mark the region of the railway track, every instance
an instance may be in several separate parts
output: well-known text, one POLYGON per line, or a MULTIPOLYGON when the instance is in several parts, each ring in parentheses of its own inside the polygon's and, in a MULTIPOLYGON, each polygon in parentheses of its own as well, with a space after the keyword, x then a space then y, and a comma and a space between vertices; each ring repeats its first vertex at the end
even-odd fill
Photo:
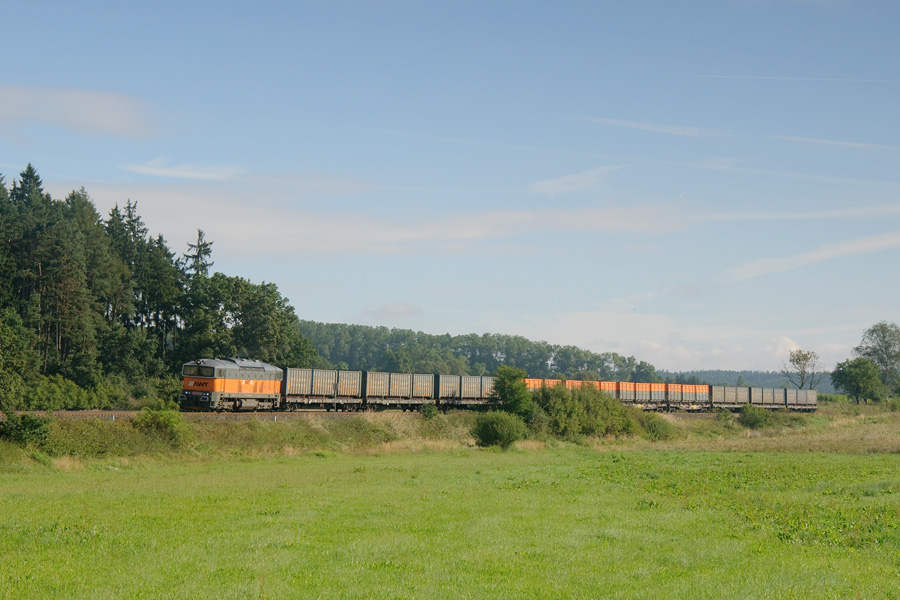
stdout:
MULTIPOLYGON (((361 413, 352 411, 330 411, 323 409, 306 409, 289 412, 185 412, 181 413, 186 421, 200 422, 205 421, 279 421, 303 419, 313 415, 330 418, 344 418, 361 413)), ((84 410, 82 411, 15 411, 19 414, 30 414, 38 416, 51 416, 64 419, 83 420, 96 419, 112 421, 122 420, 131 421, 139 411, 103 410, 84 410)), ((5 416, 0 412, 0 420, 4 420, 5 416)))

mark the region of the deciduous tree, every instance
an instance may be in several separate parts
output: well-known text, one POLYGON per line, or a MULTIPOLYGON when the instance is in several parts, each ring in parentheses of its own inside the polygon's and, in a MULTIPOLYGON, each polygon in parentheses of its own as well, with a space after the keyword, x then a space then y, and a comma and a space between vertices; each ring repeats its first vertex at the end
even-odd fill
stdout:
POLYGON ((861 400, 867 403, 869 399, 878 399, 882 397, 884 388, 879 377, 879 370, 876 364, 869 359, 862 357, 858 357, 837 364, 831 375, 832 382, 836 389, 840 390, 855 399, 858 405, 861 400))
POLYGON ((897 324, 882 321, 865 330, 861 343, 853 350, 857 355, 871 360, 878 367, 880 380, 886 391, 894 387, 900 378, 900 328, 897 324))
POLYGON ((491 399, 498 407, 507 412, 515 414, 527 420, 531 417, 534 407, 531 396, 526 387, 524 381, 526 374, 524 370, 502 364, 495 372, 494 388, 491 399))
POLYGON ((789 362, 783 366, 782 373, 792 385, 799 389, 815 389, 818 384, 828 373, 822 369, 819 356, 816 352, 798 349, 790 352, 789 358, 789 362))

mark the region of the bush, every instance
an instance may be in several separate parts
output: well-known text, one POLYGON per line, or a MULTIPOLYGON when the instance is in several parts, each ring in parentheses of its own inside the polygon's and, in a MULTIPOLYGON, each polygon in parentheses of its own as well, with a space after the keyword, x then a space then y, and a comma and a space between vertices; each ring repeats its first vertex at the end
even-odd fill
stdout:
POLYGON ((24 381, 18 373, 14 372, 4 371, 0 365, 0 409, 4 412, 8 412, 24 409, 24 396, 26 385, 24 381))
POLYGON ((576 441, 583 436, 623 436, 632 435, 640 431, 641 411, 624 405, 600 391, 588 388, 577 390, 569 390, 559 385, 554 387, 544 387, 534 393, 536 408, 531 421, 532 428, 536 431, 576 441))
POLYGON ((733 429, 735 426, 735 418, 732 412, 723 408, 716 409, 715 422, 720 426, 727 429, 733 429))
POLYGON ((504 412, 489 412, 478 415, 472 433, 477 445, 483 447, 498 445, 503 449, 507 449, 515 442, 524 438, 526 431, 526 425, 518 416, 504 412))
POLYGON ((773 426, 791 428, 798 428, 807 425, 809 421, 809 414, 794 412, 784 408, 780 408, 775 410, 767 410, 769 416, 768 425, 773 426))
POLYGON ((133 427, 133 423, 123 420, 98 419, 54 419, 50 429, 49 439, 40 448, 50 456, 76 456, 85 458, 118 457, 165 453, 173 448, 171 441, 155 433, 148 434, 133 427))
POLYGON ((524 370, 501 364, 496 370, 494 374, 495 379, 493 391, 491 395, 491 402, 504 411, 517 415, 525 420, 529 420, 534 410, 534 405, 531 393, 527 389, 523 379, 528 375, 524 370))
POLYGON ((26 414, 18 415, 8 411, 5 421, 0 424, 0 438, 4 438, 22 447, 32 443, 40 445, 45 442, 49 434, 50 418, 26 414))
POLYGON ((180 412, 166 406, 158 408, 152 408, 146 407, 136 414, 131 425, 137 430, 145 434, 158 436, 175 446, 181 445, 190 438, 190 432, 180 412))
POLYGON ((561 385, 551 387, 543 387, 534 393, 534 402, 546 417, 544 424, 548 432, 553 435, 565 438, 571 438, 581 435, 584 429, 585 413, 584 405, 576 400, 570 391, 561 385))
POLYGON ((421 404, 420 411, 424 419, 429 421, 433 419, 438 416, 440 412, 437 406, 432 402, 421 404))
POLYGON ((771 417, 769 411, 763 408, 749 404, 744 404, 737 419, 740 424, 751 429, 760 429, 769 425, 771 417))
POLYGON ((585 407, 582 434, 597 436, 612 436, 616 437, 632 435, 639 431, 643 410, 624 406, 622 403, 606 394, 596 390, 584 389, 575 391, 572 396, 585 407))
POLYGON ((640 421, 641 426, 649 438, 654 441, 670 439, 676 435, 676 429, 672 424, 657 414, 652 412, 644 413, 640 421))

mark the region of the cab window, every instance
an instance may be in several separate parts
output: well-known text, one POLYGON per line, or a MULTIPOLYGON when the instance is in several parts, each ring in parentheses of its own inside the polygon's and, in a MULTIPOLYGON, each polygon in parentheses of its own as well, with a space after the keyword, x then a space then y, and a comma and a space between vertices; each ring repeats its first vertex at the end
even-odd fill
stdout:
POLYGON ((214 367, 207 366, 185 365, 183 368, 183 375, 186 376, 214 377, 215 373, 214 367))

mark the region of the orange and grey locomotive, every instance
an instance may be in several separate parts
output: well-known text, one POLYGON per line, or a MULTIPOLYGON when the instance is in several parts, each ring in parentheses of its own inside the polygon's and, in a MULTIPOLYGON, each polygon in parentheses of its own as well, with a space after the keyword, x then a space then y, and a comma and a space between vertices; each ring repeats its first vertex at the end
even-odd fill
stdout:
POLYGON ((282 369, 260 361, 237 358, 225 359, 202 359, 183 364, 183 389, 179 399, 183 409, 222 411, 227 410, 275 410, 281 407, 281 391, 283 375, 282 369))

